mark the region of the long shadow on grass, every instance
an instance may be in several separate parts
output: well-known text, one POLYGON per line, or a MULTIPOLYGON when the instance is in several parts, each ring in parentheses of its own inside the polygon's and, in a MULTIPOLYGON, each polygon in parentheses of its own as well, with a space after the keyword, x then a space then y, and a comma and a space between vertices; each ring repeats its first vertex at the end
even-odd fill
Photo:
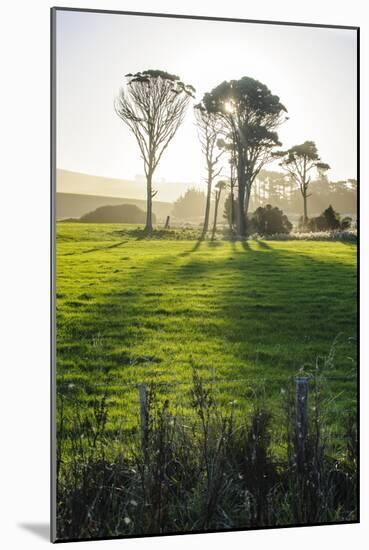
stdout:
POLYGON ((355 302, 352 296, 355 288, 355 270, 352 266, 303 253, 274 248, 263 241, 254 244, 243 240, 239 245, 231 246, 232 256, 221 261, 210 260, 204 265, 200 256, 193 259, 178 271, 177 278, 185 278, 190 288, 200 272, 207 277, 210 291, 215 280, 218 279, 215 296, 216 316, 223 320, 221 328, 214 326, 212 330, 199 322, 199 330, 205 330, 207 337, 220 338, 225 344, 233 346, 232 354, 237 358, 239 372, 244 373, 261 368, 268 373, 287 372, 291 374, 307 363, 313 364, 318 354, 327 354, 334 338, 340 333, 350 336, 355 332, 355 302), (231 275, 227 276, 227 270, 231 270, 231 275))
POLYGON ((189 250, 179 254, 180 257, 185 257, 190 255, 198 251, 203 244, 204 243, 204 239, 203 238, 199 238, 196 242, 194 246, 189 250))
POLYGON ((70 256, 82 254, 86 254, 96 252, 112 249, 119 247, 128 242, 128 240, 124 240, 126 241, 121 241, 117 243, 114 243, 110 245, 101 247, 97 247, 82 251, 72 252, 62 254, 61 256, 70 256))
MULTIPOLYGON (((355 304, 351 296, 355 286, 355 268, 347 264, 266 244, 245 242, 224 243, 217 248, 206 242, 187 262, 182 254, 163 253, 121 277, 112 275, 109 290, 100 297, 98 303, 80 305, 77 316, 69 318, 64 344, 58 352, 59 372, 73 381, 73 376, 91 385, 90 393, 94 396, 94 382, 106 381, 113 395, 118 384, 127 384, 127 392, 133 383, 163 379, 176 381, 177 377, 190 379, 192 365, 209 372, 213 368, 223 379, 246 378, 282 379, 294 373, 304 364, 314 362, 318 354, 326 354, 338 332, 351 337, 355 330, 355 304), (102 342, 101 346, 94 344, 98 336, 102 342)), ((344 370, 350 361, 340 360, 339 368, 344 370)))

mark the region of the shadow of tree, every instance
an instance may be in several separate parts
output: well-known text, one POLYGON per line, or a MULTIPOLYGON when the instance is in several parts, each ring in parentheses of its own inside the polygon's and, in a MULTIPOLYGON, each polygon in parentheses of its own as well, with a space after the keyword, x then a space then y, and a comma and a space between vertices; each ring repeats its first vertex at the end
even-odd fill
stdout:
MULTIPOLYGON (((60 377, 67 373, 70 381, 74 372, 77 381, 82 376, 91 381, 91 396, 95 381, 108 380, 114 395, 114 383, 127 384, 126 403, 130 407, 129 393, 133 384, 155 380, 162 376, 169 382, 175 382, 177 376, 190 378, 192 365, 204 370, 212 368, 222 377, 231 379, 235 377, 274 379, 288 377, 306 363, 313 363, 318 355, 326 354, 338 332, 350 337, 355 332, 356 312, 351 295, 356 283, 356 269, 331 258, 320 258, 307 253, 290 251, 287 246, 277 248, 262 241, 222 242, 216 246, 210 242, 199 241, 189 250, 175 254, 164 249, 150 257, 122 276, 111 274, 111 282, 96 303, 80 305, 77 316, 68 317, 67 339, 58 350, 58 357, 67 367, 58 369, 60 377), (99 348, 91 345, 98 334, 104 344, 99 348)), ((340 358, 339 368, 345 368, 349 361, 340 358)))

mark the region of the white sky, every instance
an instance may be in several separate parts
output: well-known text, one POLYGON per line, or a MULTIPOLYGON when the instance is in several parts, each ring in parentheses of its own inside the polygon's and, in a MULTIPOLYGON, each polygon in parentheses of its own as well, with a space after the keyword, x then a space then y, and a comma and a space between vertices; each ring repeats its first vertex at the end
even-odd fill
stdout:
MULTIPOLYGON (((160 69, 179 75, 183 81, 195 87, 197 100, 222 81, 249 76, 261 81, 277 94, 288 110, 289 120, 278 132, 284 148, 308 140, 315 140, 323 161, 331 165, 329 176, 332 180, 356 177, 356 32, 347 30, 191 20, 110 14, 57 11, 57 167, 65 169, 109 177, 131 179, 144 171, 135 139, 113 109, 114 98, 125 80, 123 74, 148 69, 160 69)), ((154 178, 204 185, 204 166, 198 141, 191 106, 184 123, 165 153, 154 178)), ((163 195, 156 199, 165 200, 163 195)))

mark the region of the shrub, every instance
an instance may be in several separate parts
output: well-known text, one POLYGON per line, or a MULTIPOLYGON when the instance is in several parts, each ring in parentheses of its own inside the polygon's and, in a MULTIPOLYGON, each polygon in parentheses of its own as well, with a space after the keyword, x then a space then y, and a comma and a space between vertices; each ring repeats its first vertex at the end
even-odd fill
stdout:
POLYGON ((278 207, 273 207, 269 204, 264 207, 258 207, 253 214, 250 215, 248 219, 248 229, 249 233, 257 233, 261 235, 272 235, 277 233, 288 234, 292 229, 292 224, 278 207))
POLYGON ((335 211, 330 204, 329 207, 322 212, 322 214, 314 218, 309 219, 307 223, 307 229, 313 232, 325 231, 330 230, 336 231, 341 230, 348 230, 351 226, 352 220, 350 217, 346 217, 341 220, 339 213, 335 211))

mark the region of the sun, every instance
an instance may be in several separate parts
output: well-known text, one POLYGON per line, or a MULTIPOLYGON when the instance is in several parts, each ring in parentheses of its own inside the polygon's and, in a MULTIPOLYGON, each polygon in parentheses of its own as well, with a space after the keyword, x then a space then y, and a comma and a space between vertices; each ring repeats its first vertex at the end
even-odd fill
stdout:
POLYGON ((226 112, 230 114, 232 114, 233 113, 235 109, 234 105, 233 100, 229 100, 225 102, 224 107, 226 112))

